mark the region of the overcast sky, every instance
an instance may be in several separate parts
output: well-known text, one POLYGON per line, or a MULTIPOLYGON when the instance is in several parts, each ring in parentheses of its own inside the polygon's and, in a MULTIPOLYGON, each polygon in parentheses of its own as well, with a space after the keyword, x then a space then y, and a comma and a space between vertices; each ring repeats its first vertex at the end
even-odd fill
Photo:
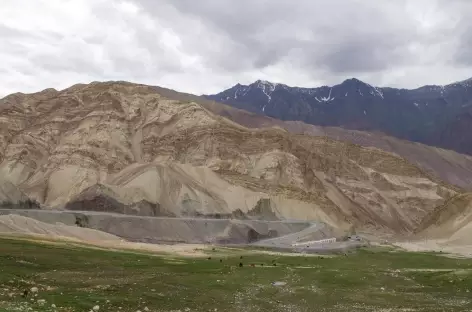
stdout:
POLYGON ((379 86, 415 87, 426 84, 444 84, 472 77, 472 0, 223 0, 0 0, 0 96, 19 91, 31 92, 50 87, 61 89, 77 83, 99 80, 124 80, 168 87, 181 91, 200 94, 218 92, 237 83, 248 83, 261 79, 308 87, 335 84, 353 76, 379 86))

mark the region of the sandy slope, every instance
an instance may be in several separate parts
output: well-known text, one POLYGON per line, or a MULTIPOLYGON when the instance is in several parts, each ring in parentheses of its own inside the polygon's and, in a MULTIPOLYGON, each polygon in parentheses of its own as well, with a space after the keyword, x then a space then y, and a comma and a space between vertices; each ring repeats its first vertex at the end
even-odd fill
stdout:
POLYGON ((352 223, 359 227, 382 231, 409 232, 435 207, 457 193, 458 189, 433 177, 421 168, 396 155, 374 148, 368 148, 319 136, 295 135, 281 128, 250 129, 213 113, 199 103, 171 99, 154 87, 121 82, 96 83, 77 85, 61 91, 47 90, 34 94, 15 94, 0 100, 0 174, 27 195, 52 208, 63 208, 73 204, 74 210, 93 209, 149 215, 171 215, 176 216, 250 214, 263 216, 267 212, 281 219, 319 220, 341 228, 349 228, 352 223))
POLYGON ((416 234, 411 241, 398 243, 397 245, 404 248, 417 251, 430 250, 448 252, 472 257, 472 193, 466 193, 455 196, 443 205, 438 207, 427 216, 419 226, 416 234))
POLYGON ((425 238, 423 237, 442 239, 446 239, 459 244, 467 243, 472 244, 472 193, 464 193, 456 196, 447 201, 446 203, 438 207, 429 214, 421 223, 417 230, 417 237, 425 238))
POLYGON ((177 244, 171 245, 138 243, 128 242, 116 236, 104 232, 91 229, 65 225, 60 223, 52 224, 42 222, 34 219, 16 215, 4 215, 0 217, 0 235, 22 237, 30 237, 38 239, 43 239, 47 241, 68 242, 74 242, 111 249, 122 250, 131 250, 160 253, 165 253, 183 256, 191 256, 198 257, 205 256, 203 250, 210 247, 199 244, 177 244))
POLYGON ((9 234, 40 235, 52 238, 64 238, 75 239, 86 242, 105 241, 111 241, 118 242, 122 240, 119 237, 103 232, 91 229, 65 225, 60 223, 52 224, 42 222, 34 219, 12 214, 8 215, 4 215, 0 216, 0 233, 9 234))
POLYGON ((394 245, 409 251, 420 252, 431 251, 440 252, 472 258, 472 243, 464 244, 457 244, 448 240, 413 240, 406 242, 398 242, 394 243, 394 245))
POLYGON ((0 204, 3 203, 13 203, 11 204, 17 203, 28 200, 28 196, 25 195, 19 188, 9 181, 3 177, 0 176, 0 204))

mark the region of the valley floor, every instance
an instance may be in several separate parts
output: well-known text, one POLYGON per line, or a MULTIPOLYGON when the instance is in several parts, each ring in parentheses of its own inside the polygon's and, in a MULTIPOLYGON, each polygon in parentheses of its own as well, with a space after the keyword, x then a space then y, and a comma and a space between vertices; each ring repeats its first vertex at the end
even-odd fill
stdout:
POLYGON ((185 257, 170 253, 155 253, 132 251, 112 251, 71 242, 51 242, 16 237, 0 238, 0 311, 90 311, 97 305, 100 311, 300 311, 470 311, 472 307, 472 260, 452 258, 433 253, 411 253, 385 248, 361 249, 347 255, 335 256, 284 255, 280 253, 261 252, 249 249, 225 248, 200 248, 200 257, 185 257), (22 295, 24 290, 38 287, 37 293, 29 292, 25 299, 22 295))

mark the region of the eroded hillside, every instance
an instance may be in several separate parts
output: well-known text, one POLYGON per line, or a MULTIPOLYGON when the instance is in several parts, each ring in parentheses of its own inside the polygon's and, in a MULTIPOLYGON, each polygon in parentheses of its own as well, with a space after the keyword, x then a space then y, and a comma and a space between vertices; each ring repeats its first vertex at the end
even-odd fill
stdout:
POLYGON ((472 232, 472 193, 464 193, 453 197, 442 205, 438 207, 426 216, 419 226, 417 230, 419 236, 424 237, 440 239, 447 239, 451 241, 459 242, 462 241, 470 243, 472 242, 472 236, 470 235, 472 232))
POLYGON ((321 220, 336 226, 345 227, 355 224, 359 226, 400 232, 412 230, 424 216, 457 192, 455 188, 436 179, 399 156, 374 148, 367 148, 326 138, 294 134, 277 128, 249 129, 213 113, 195 102, 171 100, 152 87, 122 82, 109 82, 77 85, 62 91, 48 90, 31 95, 15 94, 0 100, 0 172, 3 178, 18 186, 27 195, 52 208, 99 209, 140 214, 141 209, 150 215, 195 216, 224 216, 254 212, 264 206, 264 211, 286 219, 321 220))
POLYGON ((326 136, 333 139, 352 143, 367 147, 375 147, 398 155, 444 181, 468 190, 472 190, 472 156, 458 153, 454 151, 403 140, 377 132, 369 132, 352 130, 336 127, 326 127, 313 125, 298 121, 284 121, 246 111, 190 94, 186 94, 163 88, 155 87, 156 91, 168 98, 180 101, 199 103, 215 114, 222 116, 249 128, 279 127, 293 133, 317 136, 326 136))

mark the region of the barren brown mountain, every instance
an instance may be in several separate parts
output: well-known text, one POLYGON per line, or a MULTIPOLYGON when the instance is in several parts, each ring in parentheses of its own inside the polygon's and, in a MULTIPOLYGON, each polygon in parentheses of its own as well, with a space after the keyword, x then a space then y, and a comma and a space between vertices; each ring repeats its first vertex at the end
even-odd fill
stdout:
MULTIPOLYGON (((298 121, 284 121, 265 116, 252 113, 190 94, 186 94, 163 88, 156 87, 159 93, 164 94, 169 98, 184 101, 190 101, 198 103, 214 113, 230 119, 246 127, 253 128, 273 127, 277 126, 293 133, 317 136, 326 136, 333 139, 352 143, 367 147, 375 147, 390 152, 394 153, 404 158, 428 172, 447 182, 468 190, 472 190, 472 157, 468 155, 458 153, 454 151, 403 140, 380 133, 376 133, 352 130, 336 127, 325 127, 308 124, 298 121)), ((468 135, 465 131, 463 135, 468 135)))
POLYGON ((455 196, 429 213, 420 224, 416 230, 419 236, 431 239, 446 239, 460 241, 466 241, 472 245, 472 193, 464 193, 455 196))
POLYGON ((0 173, 3 180, 9 181, 30 197, 53 209, 91 209, 150 215, 193 216, 255 216, 254 210, 281 219, 321 220, 337 227, 347 227, 353 224, 365 228, 402 232, 409 231, 416 227, 422 218, 447 199, 457 194, 459 189, 441 181, 400 156, 371 147, 367 148, 321 136, 295 134, 280 128, 251 129, 212 113, 224 109, 209 101, 206 106, 186 99, 184 94, 176 101, 169 90, 123 82, 108 82, 74 86, 60 92, 50 89, 34 94, 14 94, 0 100, 0 173), (212 112, 207 107, 214 105, 212 112))
POLYGON ((395 244, 403 248, 414 251, 437 251, 461 255, 472 258, 472 193, 463 193, 455 196, 436 208, 427 215, 417 228, 414 235, 395 244))

